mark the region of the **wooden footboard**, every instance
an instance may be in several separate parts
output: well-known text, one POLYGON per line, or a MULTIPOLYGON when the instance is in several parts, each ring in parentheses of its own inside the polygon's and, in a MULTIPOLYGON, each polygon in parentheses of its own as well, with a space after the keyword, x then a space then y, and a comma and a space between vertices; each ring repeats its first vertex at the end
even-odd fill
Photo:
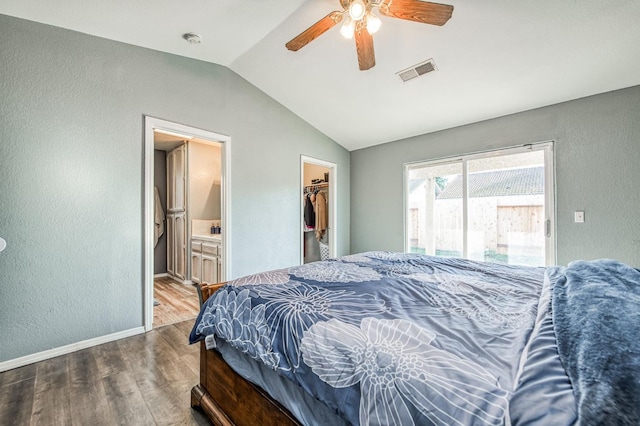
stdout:
POLYGON ((191 394, 191 407, 201 407, 214 424, 222 426, 233 425, 256 425, 265 426, 288 425, 299 425, 296 419, 283 407, 260 388, 241 377, 227 365, 221 355, 216 350, 206 350, 204 342, 201 342, 200 383, 193 388, 191 394))
MULTIPOLYGON (((191 395, 191 406, 201 408, 214 425, 223 426, 241 426, 245 425, 274 426, 301 425, 298 421, 280 404, 259 387, 246 380, 229 367, 217 350, 207 350, 204 341, 200 341, 200 383, 192 388, 191 395)), ((225 284, 202 285, 199 287, 203 302, 215 291, 225 284)))

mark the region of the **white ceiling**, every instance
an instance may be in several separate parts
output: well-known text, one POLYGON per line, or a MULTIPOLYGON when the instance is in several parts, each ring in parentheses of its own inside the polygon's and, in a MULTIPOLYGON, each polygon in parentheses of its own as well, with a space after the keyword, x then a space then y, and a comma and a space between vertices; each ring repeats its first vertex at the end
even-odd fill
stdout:
POLYGON ((374 37, 376 66, 369 71, 359 71, 354 41, 341 38, 338 25, 296 53, 284 48, 285 43, 331 11, 340 9, 339 0, 161 0, 59 0, 46 2, 39 0, 0 0, 0 13, 10 15, 145 47, 224 65, 236 72, 347 149, 352 150, 595 94, 640 84, 640 0, 548 0, 526 1, 500 0, 439 0, 455 7, 451 20, 441 28, 382 16, 383 26, 374 37), (397 72, 432 57, 439 71, 404 83, 396 76, 397 72), (181 36, 188 32, 199 33, 204 41, 199 45, 188 44, 181 36))

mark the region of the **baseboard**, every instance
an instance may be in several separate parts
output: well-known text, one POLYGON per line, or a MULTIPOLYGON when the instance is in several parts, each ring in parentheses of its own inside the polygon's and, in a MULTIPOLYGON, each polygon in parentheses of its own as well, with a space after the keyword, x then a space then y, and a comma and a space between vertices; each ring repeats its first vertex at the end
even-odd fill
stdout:
POLYGON ((165 273, 154 274, 154 279, 157 278, 161 278, 168 277, 169 275, 169 274, 165 272, 165 273))
POLYGON ((30 364, 70 353, 109 342, 144 333, 145 331, 143 326, 134 328, 111 334, 90 339, 37 353, 10 360, 2 362, 0 362, 0 373, 30 364))

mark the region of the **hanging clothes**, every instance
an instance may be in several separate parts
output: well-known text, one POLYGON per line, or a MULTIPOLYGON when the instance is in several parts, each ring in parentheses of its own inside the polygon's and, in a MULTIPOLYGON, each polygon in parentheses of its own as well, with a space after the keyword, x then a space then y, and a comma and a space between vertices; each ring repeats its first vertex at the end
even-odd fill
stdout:
POLYGON ((312 229, 315 227, 316 217, 314 208, 312 200, 310 198, 310 194, 307 194, 305 198, 304 211, 304 221, 307 229, 312 229))
POLYGON ((327 228, 327 204, 325 196, 323 192, 318 192, 316 195, 314 204, 316 217, 315 224, 315 232, 316 238, 319 242, 321 240, 327 228))
POLYGON ((154 232, 155 242, 154 247, 157 246, 159 239, 164 233, 164 223, 165 217, 160 198, 159 193, 157 186, 155 186, 154 189, 155 194, 154 195, 155 206, 154 213, 154 232))

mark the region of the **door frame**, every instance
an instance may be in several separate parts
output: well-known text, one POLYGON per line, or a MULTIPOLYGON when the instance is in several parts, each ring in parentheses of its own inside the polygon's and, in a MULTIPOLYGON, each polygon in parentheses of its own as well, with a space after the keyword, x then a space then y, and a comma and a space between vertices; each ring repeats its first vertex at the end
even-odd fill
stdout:
POLYGON ((305 184, 304 179, 304 164, 311 164, 318 165, 329 169, 329 207, 328 211, 329 215, 328 226, 329 248, 330 257, 336 256, 337 250, 337 243, 336 239, 337 233, 337 189, 338 167, 336 163, 331 162, 304 155, 301 155, 300 170, 300 216, 300 223, 299 227, 300 231, 300 265, 304 264, 304 236, 303 232, 304 226, 304 200, 302 196, 305 184))
MULTIPOLYGON (((231 137, 205 130, 149 116, 144 116, 145 121, 144 140, 144 175, 143 212, 144 216, 143 231, 143 251, 144 327, 146 332, 151 331, 153 327, 154 248, 154 130, 161 130, 176 133, 187 136, 222 143, 221 180, 221 223, 225 226, 222 235, 222 254, 223 258, 221 275, 224 280, 231 275, 231 220, 231 137)), ((191 261, 187 257, 186 262, 191 261)))

